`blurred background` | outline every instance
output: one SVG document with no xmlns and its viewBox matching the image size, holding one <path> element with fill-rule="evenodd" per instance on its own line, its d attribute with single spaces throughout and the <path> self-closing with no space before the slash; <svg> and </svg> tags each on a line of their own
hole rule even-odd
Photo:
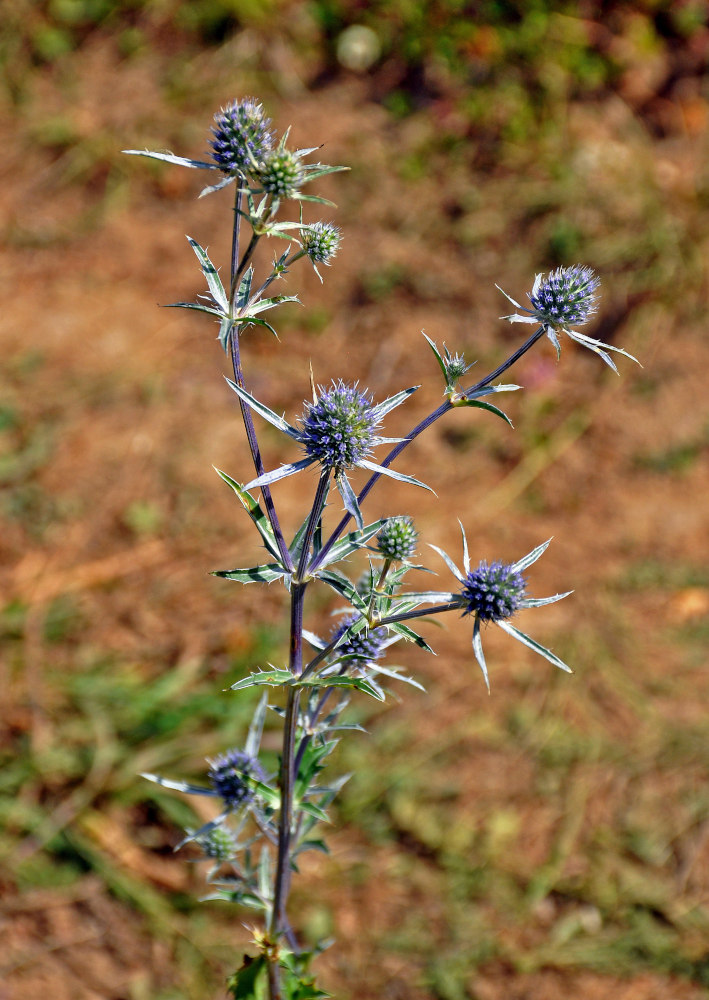
<svg viewBox="0 0 709 1000">
<path fill-rule="evenodd" d="M 457 411 L 407 451 L 401 471 L 424 475 L 439 496 L 380 483 L 369 514 L 413 514 L 422 535 L 421 557 L 450 581 L 426 541 L 458 554 L 460 517 L 476 559 L 512 561 L 552 534 L 555 541 L 529 577 L 535 597 L 574 588 L 572 599 L 520 617 L 519 624 L 575 667 L 570 678 L 491 628 L 485 638 L 493 692 L 489 698 L 470 648 L 470 623 L 452 618 L 425 633 L 438 655 L 397 647 L 396 656 L 428 688 L 376 708 L 362 699 L 349 710 L 372 734 L 347 734 L 335 766 L 353 774 L 333 813 L 330 856 L 308 860 L 294 886 L 292 920 L 308 941 L 333 935 L 338 943 L 319 960 L 320 984 L 341 998 L 473 1000 L 697 1000 L 709 991 L 708 453 L 706 263 L 709 242 L 709 5 L 706 0 L 552 3 L 541 0 L 193 0 L 4 0 L 0 17 L 0 197 L 3 237 L 0 398 L 0 591 L 1 673 L 0 996 L 19 1000 L 204 1000 L 220 996 L 249 939 L 242 912 L 199 901 L 204 868 L 171 853 L 184 828 L 208 819 L 198 800 L 166 792 L 136 777 L 141 770 L 200 780 L 207 757 L 241 743 L 254 702 L 223 690 L 253 667 L 282 662 L 286 641 L 283 594 L 217 580 L 207 573 L 260 559 L 249 523 L 211 464 L 243 480 L 250 466 L 223 356 L 206 318 L 157 306 L 195 297 L 204 287 L 185 233 L 208 246 L 214 262 L 227 267 L 231 218 L 229 192 L 197 201 L 203 174 L 119 154 L 136 146 L 204 157 L 214 111 L 232 99 L 255 94 L 298 147 L 324 144 L 320 159 L 352 167 L 317 187 L 340 207 L 321 216 L 343 227 L 343 246 L 322 287 L 308 267 L 294 268 L 286 287 L 305 303 L 275 313 L 281 343 L 253 330 L 243 340 L 247 380 L 273 409 L 295 416 L 308 394 L 308 363 L 319 382 L 356 377 L 379 398 L 415 383 L 423 388 L 387 422 L 387 434 L 403 433 L 440 400 L 440 374 L 419 331 L 478 362 L 479 377 L 503 360 L 527 333 L 498 320 L 509 308 L 494 283 L 524 302 L 536 272 L 581 261 L 601 272 L 603 297 L 597 322 L 586 331 L 640 357 L 642 369 L 620 357 L 621 377 L 567 340 L 559 364 L 546 340 L 511 372 L 526 389 L 504 401 L 517 430 L 479 411 Z M 301 519 L 311 484 L 303 476 L 274 492 L 289 528 Z M 328 629 L 331 595 L 312 591 L 309 627 Z M 278 435 L 262 428 L 267 468 L 292 457 Z M 266 735 L 267 760 L 275 766 L 276 738 Z"/>
</svg>

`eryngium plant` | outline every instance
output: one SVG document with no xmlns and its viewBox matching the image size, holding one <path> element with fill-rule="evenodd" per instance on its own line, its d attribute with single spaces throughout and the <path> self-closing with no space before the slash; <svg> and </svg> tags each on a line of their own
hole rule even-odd
<svg viewBox="0 0 709 1000">
<path fill-rule="evenodd" d="M 546 335 L 560 353 L 559 331 L 592 350 L 616 370 L 609 352 L 626 353 L 571 329 L 584 324 L 596 311 L 599 280 L 590 267 L 575 265 L 537 276 L 528 297 L 531 305 L 505 319 L 535 325 L 535 331 L 493 371 L 473 384 L 460 385 L 472 365 L 426 337 L 443 377 L 442 403 L 401 438 L 387 438 L 381 432 L 387 413 L 407 401 L 418 387 L 408 387 L 377 403 L 366 388 L 340 380 L 312 388 L 312 398 L 292 424 L 246 389 L 240 338 L 250 327 L 276 332 L 264 315 L 296 296 L 271 293 L 272 286 L 301 257 L 316 265 L 330 265 L 338 250 L 341 230 L 327 221 L 303 222 L 303 204 L 332 205 L 323 198 L 304 192 L 307 184 L 341 169 L 308 160 L 317 149 L 289 149 L 287 131 L 278 142 L 259 102 L 250 98 L 232 102 L 215 115 L 209 159 L 194 160 L 169 153 L 126 151 L 218 175 L 202 196 L 233 185 L 234 221 L 226 283 L 201 244 L 188 237 L 208 287 L 198 301 L 173 304 L 204 313 L 219 324 L 219 338 L 234 371 L 227 383 L 237 397 L 254 467 L 254 475 L 219 472 L 246 512 L 268 555 L 261 565 L 217 571 L 217 576 L 243 584 L 280 582 L 289 604 L 290 636 L 288 662 L 255 671 L 232 686 L 235 691 L 256 687 L 265 689 L 244 740 L 211 758 L 203 786 L 146 774 L 162 786 L 214 799 L 214 817 L 197 830 L 188 830 L 182 843 L 192 842 L 209 862 L 210 898 L 226 900 L 261 914 L 262 923 L 254 933 L 254 952 L 229 980 L 230 994 L 240 1000 L 299 1000 L 327 996 L 316 987 L 308 965 L 314 953 L 303 949 L 288 914 L 289 888 L 300 854 L 325 848 L 321 825 L 343 780 L 323 781 L 322 773 L 342 731 L 360 728 L 341 720 L 350 697 L 357 692 L 382 701 L 391 682 L 418 683 L 384 660 L 391 645 L 407 641 L 429 651 L 428 642 L 414 629 L 417 619 L 457 611 L 465 628 L 472 618 L 472 650 L 489 689 L 488 670 L 482 648 L 483 627 L 493 624 L 564 671 L 570 667 L 512 623 L 517 611 L 556 602 L 568 593 L 539 598 L 529 596 L 527 571 L 549 545 L 546 541 L 512 564 L 481 560 L 473 567 L 463 530 L 463 569 L 433 544 L 457 581 L 450 591 L 416 590 L 404 584 L 410 572 L 427 568 L 411 563 L 421 542 L 413 521 L 407 514 L 366 520 L 362 508 L 382 474 L 407 486 L 429 487 L 392 465 L 411 442 L 457 407 L 475 408 L 510 422 L 491 398 L 521 388 L 497 380 Z M 271 487 L 313 465 L 319 472 L 314 496 L 306 503 L 302 523 L 285 528 Z M 306 597 L 314 587 L 329 587 L 344 605 L 340 621 L 325 639 L 305 628 Z M 293 442 L 291 462 L 267 471 L 262 461 L 253 414 L 275 426 Z M 278 773 L 269 773 L 258 758 L 267 710 L 283 729 Z M 253 253 L 261 240 L 284 240 L 286 247 L 258 277 Z M 348 576 L 350 557 L 364 553 L 369 568 L 355 581 Z M 324 515 L 334 485 L 344 510 L 338 521 Z M 371 474 L 358 495 L 347 476 L 354 467 Z M 280 218 L 285 199 L 299 203 L 298 220 Z M 383 458 L 373 455 L 382 446 L 390 448 Z M 249 225 L 248 240 L 242 240 L 242 225 Z"/>
</svg>

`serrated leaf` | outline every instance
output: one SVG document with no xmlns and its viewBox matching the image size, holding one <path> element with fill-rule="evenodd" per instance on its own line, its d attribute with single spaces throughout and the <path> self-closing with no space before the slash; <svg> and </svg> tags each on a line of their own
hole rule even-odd
<svg viewBox="0 0 709 1000">
<path fill-rule="evenodd" d="M 321 564 L 323 567 L 343 559 L 364 547 L 369 539 L 380 531 L 387 519 L 384 518 L 364 526 L 362 530 L 351 532 L 338 541 L 332 548 Z"/>
<path fill-rule="evenodd" d="M 318 573 L 318 579 L 327 584 L 339 594 L 344 597 L 352 604 L 354 608 L 364 613 L 367 611 L 367 604 L 363 600 L 352 583 L 343 575 L 331 568 Z"/>
<path fill-rule="evenodd" d="M 283 577 L 289 575 L 279 563 L 270 563 L 247 568 L 239 568 L 228 571 L 213 571 L 210 575 L 246 584 L 255 582 L 266 583 L 270 583 Z"/>
<path fill-rule="evenodd" d="M 207 283 L 211 296 L 224 313 L 229 313 L 229 304 L 227 296 L 217 270 L 211 261 L 205 249 L 191 237 L 187 236 L 188 241 L 198 259 L 203 274 Z"/>
<path fill-rule="evenodd" d="M 294 686 L 318 688 L 334 688 L 357 689 L 379 701 L 384 701 L 385 699 L 381 691 L 369 680 L 362 678 L 340 676 L 332 677 L 323 677 L 310 675 L 306 680 L 301 683 L 294 684 Z"/>
<path fill-rule="evenodd" d="M 409 641 L 413 642 L 421 648 L 435 655 L 434 651 L 424 639 L 408 626 L 400 622 L 389 624 L 387 627 Z"/>
<path fill-rule="evenodd" d="M 267 685 L 268 686 L 275 686 L 288 685 L 293 681 L 294 677 L 290 671 L 285 669 L 274 669 L 267 671 L 258 671 L 251 674 L 230 686 L 232 690 L 244 690 L 251 687 Z"/>
<path fill-rule="evenodd" d="M 247 491 L 244 487 L 224 472 L 215 467 L 215 471 L 233 490 L 259 532 L 268 551 L 275 557 L 279 558 L 279 552 L 273 532 L 267 517 L 260 505 Z"/>
<path fill-rule="evenodd" d="M 264 404 L 259 401 L 246 390 L 227 377 L 226 380 L 232 390 L 246 403 L 260 415 L 280 430 L 296 440 L 300 437 L 298 431 L 287 422 L 284 417 L 277 414 Z"/>
<path fill-rule="evenodd" d="M 213 315 L 221 319 L 224 319 L 224 314 L 220 309 L 203 305 L 199 303 L 189 302 L 177 302 L 173 303 L 169 303 L 164 306 L 166 308 L 183 308 L 201 312 Z"/>
<path fill-rule="evenodd" d="M 244 956 L 244 964 L 228 979 L 228 990 L 234 1000 L 265 1000 L 267 983 L 267 962 L 265 956 L 261 955 L 255 958 Z"/>
</svg>

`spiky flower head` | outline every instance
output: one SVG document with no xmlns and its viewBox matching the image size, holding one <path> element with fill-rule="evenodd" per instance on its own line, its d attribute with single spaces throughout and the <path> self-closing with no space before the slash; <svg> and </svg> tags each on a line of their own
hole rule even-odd
<svg viewBox="0 0 709 1000">
<path fill-rule="evenodd" d="M 305 181 L 305 173 L 299 157 L 280 144 L 279 147 L 267 153 L 259 163 L 254 173 L 264 190 L 278 198 L 285 198 L 292 197 L 299 189 Z"/>
<path fill-rule="evenodd" d="M 334 653 L 338 660 L 348 659 L 360 661 L 364 663 L 375 662 L 383 652 L 382 647 L 387 635 L 387 628 L 379 627 L 371 630 L 365 629 L 351 636 L 343 643 L 338 646 Z M 359 620 L 360 616 L 355 613 L 346 617 L 332 633 L 330 641 L 335 641 L 345 634 L 350 626 Z"/>
<path fill-rule="evenodd" d="M 207 857 L 220 862 L 228 860 L 236 856 L 238 848 L 237 837 L 227 826 L 217 826 L 195 839 Z"/>
<path fill-rule="evenodd" d="M 376 431 L 379 422 L 371 398 L 360 392 L 356 384 L 348 385 L 341 380 L 332 383 L 332 387 L 326 390 L 319 386 L 320 393 L 315 403 L 307 404 L 301 420 L 302 429 L 300 439 L 310 460 L 319 462 L 323 467 L 339 470 L 352 468 L 371 452 L 376 442 Z"/>
<path fill-rule="evenodd" d="M 341 237 L 341 229 L 329 223 L 317 222 L 302 231 L 302 245 L 305 252 L 313 263 L 320 263 L 328 265 L 337 253 Z"/>
<path fill-rule="evenodd" d="M 448 357 L 445 361 L 446 375 L 449 383 L 452 384 L 464 375 L 472 365 L 467 364 L 463 355 L 456 354 Z"/>
<path fill-rule="evenodd" d="M 538 324 L 555 348 L 558 359 L 560 355 L 559 333 L 563 333 L 580 345 L 594 352 L 617 373 L 617 368 L 609 352 L 622 355 L 637 363 L 637 359 L 621 348 L 594 339 L 582 333 L 571 329 L 571 325 L 583 325 L 596 313 L 598 300 L 597 291 L 601 281 L 591 267 L 579 265 L 559 267 L 546 276 L 537 273 L 531 292 L 527 293 L 532 308 L 524 307 L 497 285 L 502 293 L 520 312 L 501 317 L 513 323 Z"/>
<path fill-rule="evenodd" d="M 265 117 L 262 106 L 252 98 L 247 98 L 241 101 L 234 101 L 214 115 L 215 125 L 212 129 L 214 137 L 211 141 L 212 155 L 218 166 L 225 174 L 247 174 L 270 153 L 273 147 L 273 134 L 269 128 L 271 120 Z"/>
<path fill-rule="evenodd" d="M 487 622 L 497 622 L 510 618 L 520 606 L 526 595 L 526 580 L 512 565 L 496 561 L 489 566 L 486 561 L 481 561 L 477 569 L 468 572 L 460 595 L 464 602 L 464 614 L 474 614 L 481 620 Z"/>
<path fill-rule="evenodd" d="M 213 788 L 228 806 L 232 808 L 249 803 L 254 797 L 253 790 L 245 779 L 251 777 L 263 782 L 265 775 L 258 760 L 244 751 L 236 749 L 231 749 L 209 761 L 210 767 L 208 778 Z"/>
<path fill-rule="evenodd" d="M 556 329 L 562 329 L 568 326 L 585 324 L 597 311 L 598 297 L 596 293 L 601 281 L 592 268 L 580 264 L 567 267 L 560 267 L 550 272 L 546 278 L 541 275 L 536 276 L 532 292 L 528 294 L 537 320 L 546 326 Z"/>
<path fill-rule="evenodd" d="M 414 554 L 418 538 L 418 533 L 415 528 L 412 518 L 408 516 L 402 515 L 388 519 L 377 535 L 378 551 L 387 560 L 404 561 L 408 559 Z"/>
</svg>

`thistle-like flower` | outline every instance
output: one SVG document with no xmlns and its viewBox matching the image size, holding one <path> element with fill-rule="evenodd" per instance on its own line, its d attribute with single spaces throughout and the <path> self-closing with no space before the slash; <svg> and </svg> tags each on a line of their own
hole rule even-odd
<svg viewBox="0 0 709 1000">
<path fill-rule="evenodd" d="M 211 154 L 219 169 L 226 174 L 236 174 L 245 175 L 253 172 L 255 166 L 266 158 L 273 148 L 273 134 L 269 128 L 271 120 L 265 117 L 262 106 L 252 98 L 247 98 L 241 101 L 233 101 L 214 116 L 215 125 L 212 129 L 214 137 L 210 142 L 212 149 Z"/>
<path fill-rule="evenodd" d="M 474 623 L 472 645 L 478 663 L 482 671 L 488 690 L 490 686 L 487 667 L 482 647 L 481 623 L 494 623 L 521 643 L 544 657 L 554 665 L 567 672 L 572 671 L 559 657 L 511 624 L 510 618 L 520 609 L 544 606 L 560 600 L 569 595 L 571 591 L 544 598 L 527 598 L 526 581 L 522 573 L 543 554 L 551 540 L 541 544 L 515 563 L 510 564 L 481 562 L 475 570 L 471 569 L 465 532 L 463 531 L 464 572 L 460 571 L 451 558 L 441 549 L 432 544 L 433 549 L 438 552 L 461 584 L 461 589 L 448 595 L 437 595 L 441 597 L 447 596 L 462 609 L 462 615 L 474 615 Z"/>
<path fill-rule="evenodd" d="M 562 332 L 581 345 L 595 352 L 617 373 L 617 368 L 608 351 L 620 354 L 638 363 L 636 358 L 620 348 L 598 341 L 568 328 L 573 325 L 584 325 L 596 313 L 600 280 L 592 268 L 580 264 L 567 267 L 559 267 L 545 277 L 541 274 L 536 275 L 532 291 L 527 293 L 532 308 L 523 307 L 503 290 L 497 286 L 502 293 L 521 312 L 501 317 L 509 321 L 541 325 L 560 357 L 560 345 L 558 333 Z"/>
<path fill-rule="evenodd" d="M 314 264 L 320 263 L 329 265 L 337 253 L 341 239 L 341 229 L 329 223 L 317 222 L 302 230 L 301 237 L 302 246 L 306 254 Z"/>
<path fill-rule="evenodd" d="M 398 443 L 404 439 L 382 437 L 377 432 L 384 415 L 405 401 L 418 387 L 409 388 L 390 397 L 380 404 L 374 404 L 372 398 L 358 388 L 358 384 L 348 385 L 341 380 L 326 388 L 319 386 L 312 403 L 307 403 L 296 428 L 257 400 L 242 387 L 227 378 L 229 385 L 245 403 L 294 440 L 305 450 L 306 458 L 265 473 L 245 485 L 246 490 L 267 485 L 297 473 L 314 464 L 319 464 L 325 474 L 332 473 L 347 510 L 355 519 L 359 528 L 363 529 L 363 520 L 357 499 L 347 477 L 347 472 L 356 467 L 388 476 L 394 479 L 429 489 L 425 484 L 416 479 L 372 462 L 369 456 L 377 445 Z"/>
<path fill-rule="evenodd" d="M 518 610 L 526 592 L 526 579 L 511 565 L 496 561 L 489 565 L 483 560 L 476 569 L 467 573 L 461 595 L 467 603 L 463 614 L 475 614 L 483 622 L 498 622 L 511 617 Z"/>
<path fill-rule="evenodd" d="M 265 775 L 258 760 L 245 751 L 232 749 L 209 761 L 208 779 L 217 795 L 222 798 L 226 806 L 233 808 L 247 804 L 254 798 L 253 790 L 246 779 L 253 778 L 259 781 L 265 781 Z"/>
<path fill-rule="evenodd" d="M 378 533 L 377 538 L 378 551 L 386 559 L 392 561 L 407 561 L 415 552 L 418 535 L 411 517 L 403 515 L 389 518 Z"/>
<path fill-rule="evenodd" d="M 387 636 L 387 629 L 383 627 L 379 627 L 369 630 L 365 629 L 350 636 L 337 646 L 333 654 L 339 661 L 356 661 L 362 665 L 368 665 L 376 661 L 384 653 Z M 360 617 L 357 613 L 347 616 L 333 632 L 330 638 L 330 642 L 335 642 L 341 638 Z"/>
<path fill-rule="evenodd" d="M 202 849 L 206 857 L 218 862 L 222 862 L 235 857 L 239 848 L 237 837 L 227 826 L 221 825 L 212 828 L 206 832 L 196 837 L 196 841 Z"/>
<path fill-rule="evenodd" d="M 298 153 L 289 150 L 280 144 L 278 148 L 267 153 L 254 170 L 254 175 L 265 191 L 279 199 L 293 197 L 305 181 L 305 172 Z"/>
</svg>

